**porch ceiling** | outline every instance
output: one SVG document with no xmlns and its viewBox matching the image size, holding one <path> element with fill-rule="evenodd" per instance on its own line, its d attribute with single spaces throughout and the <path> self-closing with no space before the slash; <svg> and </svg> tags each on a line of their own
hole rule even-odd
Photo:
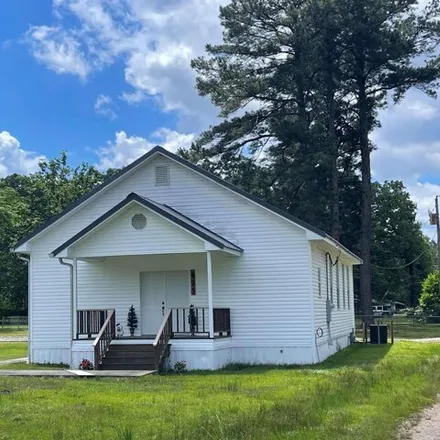
<svg viewBox="0 0 440 440">
<path fill-rule="evenodd" d="M 239 256 L 244 250 L 225 238 L 169 206 L 135 194 L 131 192 L 126 198 L 65 242 L 51 253 L 50 257 L 70 257 L 126 255 L 131 255 L 129 243 L 133 243 L 132 234 L 140 233 L 132 228 L 128 228 L 126 222 L 122 222 L 121 225 L 115 224 L 114 220 L 124 216 L 133 207 L 141 207 L 149 213 L 152 220 L 152 225 L 147 225 L 144 236 L 136 235 L 134 243 L 146 236 L 158 240 L 158 232 L 166 233 L 164 242 L 169 242 L 171 247 L 167 254 L 175 250 L 181 240 L 183 252 L 201 252 L 209 250 L 221 250 Z M 117 241 L 117 253 L 96 253 L 92 255 L 74 255 L 73 249 L 77 249 L 89 241 L 97 247 L 103 242 L 110 240 Z M 134 255 L 141 253 L 139 249 L 135 249 Z M 161 253 L 157 248 L 155 252 L 144 252 L 147 253 Z M 106 229 L 108 229 L 109 236 L 106 236 Z M 128 244 L 127 250 L 122 249 Z M 98 237 L 97 230 L 101 231 Z M 152 241 L 144 243 L 147 245 Z M 158 230 L 159 226 L 163 228 Z"/>
</svg>

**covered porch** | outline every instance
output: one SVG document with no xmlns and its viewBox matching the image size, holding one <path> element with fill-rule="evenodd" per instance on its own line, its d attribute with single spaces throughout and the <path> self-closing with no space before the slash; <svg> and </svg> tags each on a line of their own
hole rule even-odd
<svg viewBox="0 0 440 440">
<path fill-rule="evenodd" d="M 237 261 L 244 250 L 225 238 L 169 207 L 135 195 L 130 196 L 51 253 L 52 257 L 57 257 L 61 264 L 71 267 L 71 327 L 72 341 L 82 341 L 75 345 L 85 347 L 88 343 L 93 345 L 95 365 L 99 368 L 111 345 L 151 345 L 155 365 L 159 366 L 171 340 L 190 340 L 197 341 L 230 337 L 232 333 L 230 306 L 222 300 L 220 280 L 227 275 L 229 266 Z M 130 338 L 127 323 L 127 316 L 130 305 L 134 307 L 138 321 L 134 335 Z M 123 335 L 117 334 L 116 326 L 123 328 Z M 216 279 L 219 287 L 215 289 Z"/>
</svg>

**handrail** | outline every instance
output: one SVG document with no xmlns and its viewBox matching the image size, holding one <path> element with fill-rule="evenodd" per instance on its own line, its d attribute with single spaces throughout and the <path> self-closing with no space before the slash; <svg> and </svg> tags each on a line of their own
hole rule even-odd
<svg viewBox="0 0 440 440">
<path fill-rule="evenodd" d="M 94 352 L 95 356 L 95 368 L 99 369 L 105 354 L 112 340 L 115 336 L 116 330 L 115 311 L 114 309 L 110 311 L 109 310 L 109 314 L 96 338 L 93 343 Z"/>
<path fill-rule="evenodd" d="M 171 313 L 171 309 L 170 309 L 165 316 L 164 320 L 163 320 L 160 328 L 159 329 L 155 339 L 153 343 L 154 348 L 155 347 L 158 345 L 160 337 L 168 321 L 169 317 Z"/>
<path fill-rule="evenodd" d="M 170 309 L 166 315 L 161 325 L 159 330 L 153 343 L 154 352 L 155 356 L 155 367 L 158 371 L 168 349 L 168 345 L 172 335 L 172 314 Z"/>
</svg>

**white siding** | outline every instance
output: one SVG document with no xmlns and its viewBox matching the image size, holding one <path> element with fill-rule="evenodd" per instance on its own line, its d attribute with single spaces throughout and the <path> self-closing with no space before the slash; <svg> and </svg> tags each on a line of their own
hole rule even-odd
<svg viewBox="0 0 440 440">
<path fill-rule="evenodd" d="M 321 360 L 328 355 L 347 345 L 349 336 L 354 327 L 353 276 L 353 265 L 339 255 L 339 263 L 335 265 L 328 264 L 329 270 L 333 270 L 333 300 L 332 319 L 330 325 L 327 324 L 326 302 L 327 298 L 331 298 L 330 283 L 327 294 L 327 284 L 326 253 L 329 252 L 333 263 L 335 263 L 338 257 L 337 251 L 321 247 L 318 244 L 312 243 L 312 262 L 313 286 L 315 338 L 316 337 L 315 354 L 319 347 L 319 355 L 316 360 Z M 345 292 L 344 290 L 341 269 L 343 263 L 346 272 L 347 268 L 349 272 L 348 281 L 346 273 L 344 275 L 345 283 Z M 339 281 L 339 291 L 340 299 L 338 308 L 338 301 L 337 270 L 340 270 Z M 319 268 L 321 273 L 321 297 L 319 294 L 319 278 L 318 280 Z M 316 332 L 320 327 L 323 331 L 322 337 L 317 337 Z M 344 306 L 344 301 L 343 294 L 345 297 L 345 309 Z M 328 274 L 330 280 L 330 272 Z"/>
<path fill-rule="evenodd" d="M 126 255 L 138 255 L 161 254 L 201 252 L 205 250 L 204 241 L 181 228 L 148 209 L 135 203 L 127 209 L 111 219 L 100 228 L 85 237 L 73 247 L 69 256 L 76 257 L 92 257 Z M 144 229 L 138 230 L 131 225 L 132 217 L 137 214 L 143 214 L 147 220 L 147 224 Z"/>
<path fill-rule="evenodd" d="M 68 268 L 60 265 L 56 259 L 49 259 L 48 254 L 127 196 L 132 191 L 162 203 L 166 203 L 244 248 L 243 256 L 228 258 L 215 254 L 213 260 L 214 307 L 231 307 L 232 330 L 235 347 L 252 349 L 252 359 L 259 360 L 259 349 L 269 348 L 281 356 L 288 348 L 299 354 L 297 361 L 304 362 L 314 345 L 314 331 L 312 324 L 310 257 L 310 250 L 305 231 L 259 206 L 184 167 L 161 156 L 105 190 L 72 214 L 34 240 L 32 247 L 34 289 L 33 294 L 34 305 L 33 340 L 48 349 L 70 348 L 69 324 L 70 320 L 69 275 Z M 139 268 L 130 263 L 128 267 L 111 267 L 109 260 L 104 266 L 80 263 L 78 279 L 80 307 L 116 307 L 119 321 L 124 319 L 124 309 L 138 298 Z M 167 186 L 155 186 L 155 164 L 169 164 L 171 185 Z M 169 267 L 177 271 L 180 265 L 169 262 Z M 200 260 L 200 272 L 204 273 L 205 262 Z M 124 248 L 124 242 L 116 238 L 120 247 Z M 262 351 L 260 358 L 268 361 Z M 291 355 L 289 362 L 297 355 Z"/>
<path fill-rule="evenodd" d="M 123 257 L 108 258 L 103 261 L 91 262 L 79 262 L 78 289 L 78 309 L 116 309 L 116 322 L 124 325 L 124 334 L 128 336 L 129 332 L 126 324 L 128 309 L 132 304 L 135 308 L 139 319 L 137 334 L 140 334 L 142 316 L 140 305 L 140 272 L 153 272 L 167 270 L 188 270 L 188 277 L 191 269 L 196 269 L 196 296 L 190 296 L 188 283 L 188 305 L 193 304 L 199 307 L 207 307 L 206 268 L 205 255 L 190 254 L 185 256 L 179 255 Z"/>
</svg>

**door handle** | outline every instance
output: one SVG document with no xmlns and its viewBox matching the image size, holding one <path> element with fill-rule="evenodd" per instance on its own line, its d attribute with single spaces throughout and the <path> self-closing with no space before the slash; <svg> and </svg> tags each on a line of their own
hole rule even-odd
<svg viewBox="0 0 440 440">
<path fill-rule="evenodd" d="M 165 304 L 166 303 L 162 302 L 162 314 L 164 317 L 165 313 Z"/>
</svg>

